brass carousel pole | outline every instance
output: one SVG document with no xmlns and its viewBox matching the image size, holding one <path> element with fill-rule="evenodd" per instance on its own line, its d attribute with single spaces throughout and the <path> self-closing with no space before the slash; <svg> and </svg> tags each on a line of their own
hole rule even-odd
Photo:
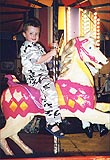
<svg viewBox="0 0 110 160">
<path fill-rule="evenodd" d="M 53 0 L 53 42 L 54 44 L 57 40 L 58 42 L 58 0 Z M 58 75 L 58 55 L 56 55 L 53 59 L 53 75 L 54 83 L 57 79 Z M 59 141 L 60 142 L 59 140 L 60 139 L 54 136 L 54 152 L 55 154 L 59 153 L 60 147 Z"/>
<path fill-rule="evenodd" d="M 58 42 L 58 0 L 53 0 L 53 43 Z M 56 55 L 53 59 L 53 78 L 55 82 L 58 76 L 58 55 Z"/>
</svg>

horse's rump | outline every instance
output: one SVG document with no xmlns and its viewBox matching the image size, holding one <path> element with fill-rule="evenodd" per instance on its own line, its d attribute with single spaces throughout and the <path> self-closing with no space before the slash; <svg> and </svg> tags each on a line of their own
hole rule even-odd
<svg viewBox="0 0 110 160">
<path fill-rule="evenodd" d="M 24 117 L 29 113 L 43 113 L 44 111 L 41 104 L 40 95 L 39 91 L 35 89 L 32 87 L 30 87 L 26 85 L 19 85 L 21 84 L 10 87 L 3 91 L 3 93 L 1 99 L 1 106 L 6 119 L 8 119 L 11 115 L 11 117 L 16 118 L 16 117 L 18 114 L 22 116 L 23 117 Z M 33 94 L 34 92 L 34 96 Z"/>
</svg>

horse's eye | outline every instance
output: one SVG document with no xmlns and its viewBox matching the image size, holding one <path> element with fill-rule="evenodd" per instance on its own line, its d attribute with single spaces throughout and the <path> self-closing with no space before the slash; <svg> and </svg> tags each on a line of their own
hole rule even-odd
<svg viewBox="0 0 110 160">
<path fill-rule="evenodd" d="M 89 50 L 93 50 L 94 48 L 94 46 L 93 45 L 89 45 L 88 48 Z"/>
</svg>

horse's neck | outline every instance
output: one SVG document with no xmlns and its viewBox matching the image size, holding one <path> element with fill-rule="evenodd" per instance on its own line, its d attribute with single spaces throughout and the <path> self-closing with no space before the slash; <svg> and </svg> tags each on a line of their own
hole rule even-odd
<svg viewBox="0 0 110 160">
<path fill-rule="evenodd" d="M 93 77 L 91 74 L 91 73 L 88 68 L 84 63 L 84 62 L 79 59 L 74 59 L 74 62 L 72 62 L 71 67 L 68 72 L 63 78 L 64 79 L 69 79 L 73 82 L 76 82 L 81 84 L 82 85 L 92 86 L 93 88 L 94 84 Z"/>
<path fill-rule="evenodd" d="M 94 77 L 98 72 L 99 70 L 94 67 L 90 64 L 89 63 L 85 63 L 91 72 Z"/>
</svg>

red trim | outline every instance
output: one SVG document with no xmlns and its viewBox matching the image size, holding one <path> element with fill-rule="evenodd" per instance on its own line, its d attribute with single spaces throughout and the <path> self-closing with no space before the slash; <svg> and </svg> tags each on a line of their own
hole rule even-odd
<svg viewBox="0 0 110 160">
<path fill-rule="evenodd" d="M 73 156 L 71 157 L 53 157 L 39 158 L 14 158 L 14 160 L 103 160 L 101 159 L 105 160 L 109 160 L 110 156 L 83 156 L 85 157 L 79 156 Z M 8 159 L 4 159 L 2 160 L 6 160 Z"/>
<path fill-rule="evenodd" d="M 91 6 L 91 3 L 87 1 L 88 2 L 84 2 L 75 6 L 75 8 L 78 8 Z"/>
<path fill-rule="evenodd" d="M 76 0 L 62 0 L 62 3 L 66 6 L 70 5 L 76 2 Z"/>
</svg>

